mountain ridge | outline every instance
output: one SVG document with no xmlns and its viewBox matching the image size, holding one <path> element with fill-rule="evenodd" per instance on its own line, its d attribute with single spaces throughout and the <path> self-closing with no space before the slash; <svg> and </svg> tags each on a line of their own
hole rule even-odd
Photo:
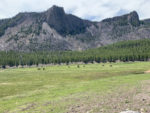
<svg viewBox="0 0 150 113">
<path fill-rule="evenodd" d="M 46 11 L 37 13 L 33 12 L 28 13 L 28 12 L 18 14 L 14 17 L 9 19 L 4 19 L 0 20 L 0 51 L 7 51 L 11 50 L 18 51 L 41 51 L 46 50 L 50 51 L 59 50 L 84 50 L 90 48 L 94 48 L 114 43 L 119 41 L 128 40 L 133 40 L 145 38 L 150 38 L 150 19 L 144 20 L 140 20 L 138 15 L 136 11 L 131 12 L 131 13 L 120 16 L 105 19 L 99 22 L 94 22 L 87 20 L 82 19 L 71 14 L 66 14 L 63 7 L 59 7 L 54 5 L 54 6 L 50 8 Z"/>
</svg>

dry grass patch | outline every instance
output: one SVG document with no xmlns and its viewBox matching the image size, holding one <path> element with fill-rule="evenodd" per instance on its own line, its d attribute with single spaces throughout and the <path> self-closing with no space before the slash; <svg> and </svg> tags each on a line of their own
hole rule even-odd
<svg viewBox="0 0 150 113">
<path fill-rule="evenodd" d="M 148 80 L 146 81 L 140 82 L 137 87 L 132 87 L 128 88 L 128 85 L 125 85 L 118 88 L 115 91 L 111 92 L 104 96 L 100 95 L 100 94 L 88 96 L 83 99 L 76 99 L 76 102 L 77 104 L 68 108 L 68 112 L 66 113 L 118 113 L 122 111 L 124 111 L 128 109 L 130 110 L 139 111 L 144 110 L 144 113 L 150 113 L 150 80 Z"/>
</svg>

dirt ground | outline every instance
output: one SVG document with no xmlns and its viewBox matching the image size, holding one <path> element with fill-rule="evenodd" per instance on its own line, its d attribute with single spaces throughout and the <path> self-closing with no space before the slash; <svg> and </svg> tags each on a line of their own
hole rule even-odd
<svg viewBox="0 0 150 113">
<path fill-rule="evenodd" d="M 150 73 L 150 70 L 146 70 L 148 71 L 145 71 L 145 73 Z"/>
<path fill-rule="evenodd" d="M 119 113 L 122 111 L 128 110 L 139 111 L 145 111 L 142 113 L 150 113 L 150 81 L 145 81 L 141 83 L 140 82 L 139 86 L 130 88 L 129 90 L 123 90 L 127 88 L 124 88 L 124 86 L 120 87 L 117 91 L 113 93 L 107 94 L 107 96 L 93 95 L 92 97 L 88 97 L 88 96 L 84 98 L 84 101 L 79 99 L 77 100 L 79 104 L 74 106 L 69 107 L 68 112 L 66 113 Z"/>
</svg>

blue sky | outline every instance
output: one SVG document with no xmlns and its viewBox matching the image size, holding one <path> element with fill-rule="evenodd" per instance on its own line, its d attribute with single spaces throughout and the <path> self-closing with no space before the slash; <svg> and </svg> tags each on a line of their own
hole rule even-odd
<svg viewBox="0 0 150 113">
<path fill-rule="evenodd" d="M 87 19 L 95 21 L 99 21 L 105 18 L 107 18 L 117 16 L 128 13 L 135 10 L 136 11 L 137 11 L 140 17 L 140 19 L 150 18 L 150 0 L 0 0 L 0 19 L 5 18 L 7 18 L 15 16 L 17 13 L 22 12 L 41 12 L 46 10 L 52 6 L 52 5 L 56 5 L 64 7 L 65 11 L 68 13 L 74 14 L 75 15 L 84 19 Z"/>
</svg>

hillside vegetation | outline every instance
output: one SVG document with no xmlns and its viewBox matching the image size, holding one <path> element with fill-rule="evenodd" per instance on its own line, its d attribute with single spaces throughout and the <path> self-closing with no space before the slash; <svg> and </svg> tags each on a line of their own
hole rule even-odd
<svg viewBox="0 0 150 113">
<path fill-rule="evenodd" d="M 55 6 L 55 5 L 43 12 L 28 12 L 20 13 L 15 16 L 11 18 L 0 20 L 0 51 L 17 51 L 21 52 L 44 51 L 67 51 L 65 50 L 72 51 L 85 50 L 104 46 L 118 42 L 128 40 L 136 40 L 145 38 L 150 39 L 150 19 L 140 20 L 138 13 L 134 11 L 127 14 L 115 17 L 105 19 L 101 21 L 97 22 L 82 19 L 74 15 L 66 13 L 63 7 Z"/>
<path fill-rule="evenodd" d="M 15 66 L 22 65 L 22 66 L 26 65 L 30 66 L 32 65 L 47 64 L 51 64 L 51 63 L 55 64 L 66 63 L 66 64 L 74 62 L 80 62 L 89 63 L 94 62 L 94 61 L 99 63 L 102 62 L 114 62 L 118 60 L 126 62 L 127 61 L 145 61 L 149 60 L 150 56 L 150 40 L 148 39 L 142 39 L 144 40 L 125 41 L 110 45 L 102 47 L 96 49 L 92 49 L 84 51 L 58 51 L 54 52 L 54 51 L 49 52 L 44 51 L 26 52 L 16 52 L 10 51 L 4 52 L 0 52 L 0 63 L 1 67 L 5 68 L 6 65 L 11 66 Z"/>
</svg>

